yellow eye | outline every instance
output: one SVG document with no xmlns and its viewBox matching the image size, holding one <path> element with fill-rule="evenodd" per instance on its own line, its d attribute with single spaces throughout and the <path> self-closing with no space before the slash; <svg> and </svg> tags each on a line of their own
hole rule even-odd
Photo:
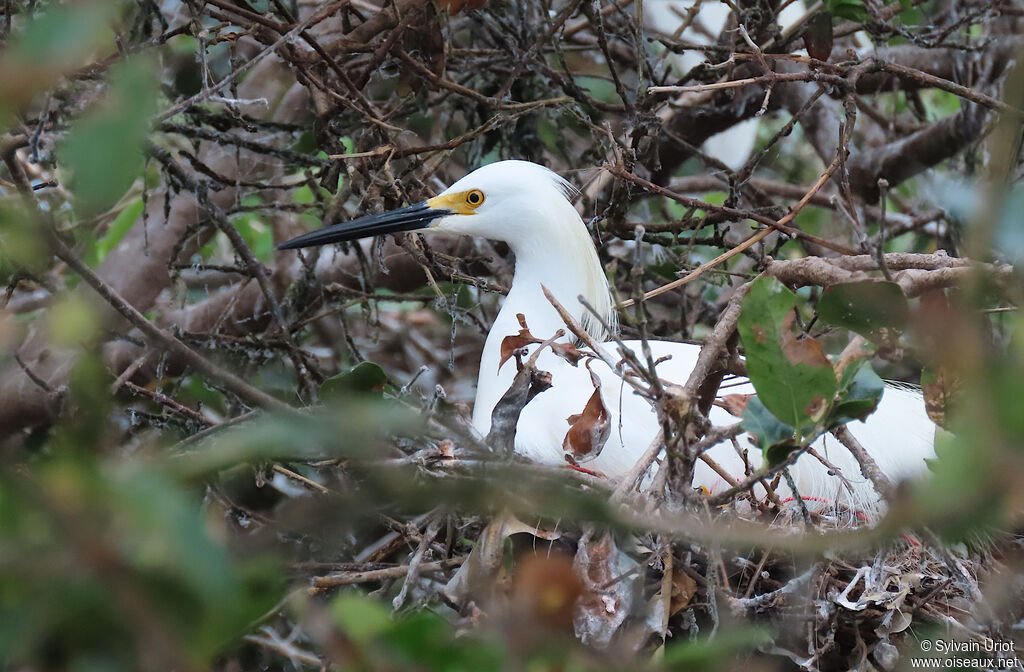
<svg viewBox="0 0 1024 672">
<path fill-rule="evenodd" d="M 471 207 L 475 208 L 482 204 L 485 198 L 483 193 L 479 190 L 470 190 L 465 197 L 466 203 Z"/>
</svg>

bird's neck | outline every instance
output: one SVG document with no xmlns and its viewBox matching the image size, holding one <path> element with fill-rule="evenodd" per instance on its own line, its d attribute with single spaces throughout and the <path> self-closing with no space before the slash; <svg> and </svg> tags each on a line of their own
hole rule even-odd
<svg viewBox="0 0 1024 672">
<path fill-rule="evenodd" d="M 497 338 L 499 345 L 502 338 L 519 330 L 518 314 L 523 314 L 533 336 L 543 340 L 549 338 L 559 329 L 566 329 L 565 322 L 544 295 L 542 286 L 548 288 L 561 305 L 600 342 L 609 335 L 601 322 L 614 328 L 615 318 L 607 279 L 590 235 L 576 210 L 566 201 L 562 212 L 556 213 L 544 236 L 509 243 L 516 258 L 515 271 L 512 286 L 491 329 L 490 338 Z M 600 320 L 578 300 L 582 298 L 599 314 Z"/>
<path fill-rule="evenodd" d="M 560 328 L 568 332 L 560 340 L 572 340 L 564 321 L 543 293 L 543 287 L 547 287 L 560 304 L 599 342 L 604 341 L 608 334 L 601 321 L 615 329 L 615 316 L 608 283 L 590 235 L 575 209 L 566 201 L 566 211 L 555 213 L 543 239 L 532 239 L 509 242 L 517 261 L 512 286 L 489 332 L 481 360 L 473 425 L 484 434 L 489 429 L 491 411 L 511 383 L 517 367 L 510 361 L 499 369 L 502 341 L 508 336 L 517 335 L 521 329 L 517 315 L 522 314 L 532 335 L 539 340 L 550 339 Z M 581 297 L 602 316 L 600 321 L 577 299 Z"/>
</svg>

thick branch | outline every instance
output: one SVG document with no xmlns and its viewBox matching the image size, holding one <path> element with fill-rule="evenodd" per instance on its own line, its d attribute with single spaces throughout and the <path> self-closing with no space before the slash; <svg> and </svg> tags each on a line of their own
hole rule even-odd
<svg viewBox="0 0 1024 672">
<path fill-rule="evenodd" d="M 850 188 L 866 202 L 876 202 L 879 197 L 878 181 L 883 178 L 893 187 L 951 157 L 979 139 L 987 116 L 986 111 L 978 105 L 968 103 L 961 111 L 900 140 L 854 154 L 848 162 Z"/>
</svg>

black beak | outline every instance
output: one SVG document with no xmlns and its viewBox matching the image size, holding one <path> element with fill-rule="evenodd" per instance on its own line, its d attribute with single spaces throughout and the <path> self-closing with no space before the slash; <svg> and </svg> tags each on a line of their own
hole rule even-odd
<svg viewBox="0 0 1024 672">
<path fill-rule="evenodd" d="M 425 201 L 407 207 L 379 214 L 365 216 L 346 222 L 337 224 L 307 233 L 277 245 L 278 250 L 294 249 L 356 240 L 370 236 L 417 230 L 425 227 L 438 218 L 451 214 L 451 210 L 430 208 Z"/>
</svg>

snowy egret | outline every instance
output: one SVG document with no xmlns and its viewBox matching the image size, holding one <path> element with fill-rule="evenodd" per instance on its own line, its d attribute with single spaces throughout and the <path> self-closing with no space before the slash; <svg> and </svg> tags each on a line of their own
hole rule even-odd
<svg viewBox="0 0 1024 672">
<path fill-rule="evenodd" d="M 480 236 L 508 243 L 516 258 L 512 286 L 488 334 L 481 359 L 472 424 L 485 436 L 490 428 L 492 410 L 511 385 L 517 368 L 512 362 L 501 363 L 503 338 L 520 333 L 518 314 L 523 314 L 531 332 L 539 338 L 549 338 L 566 324 L 543 294 L 542 285 L 596 338 L 608 337 L 602 325 L 577 300 L 582 295 L 608 325 L 615 325 L 615 310 L 606 276 L 587 228 L 568 197 L 571 187 L 564 179 L 546 168 L 526 161 L 500 161 L 475 170 L 438 195 L 419 204 L 326 227 L 282 243 L 283 250 L 354 240 L 366 236 L 416 230 Z M 537 359 L 537 367 L 552 374 L 552 387 L 525 406 L 517 424 L 515 451 L 541 463 L 565 464 L 563 444 L 569 425 L 568 418 L 583 411 L 595 388 L 589 371 L 600 377 L 602 402 L 611 416 L 610 431 L 599 455 L 585 465 L 615 479 L 628 473 L 660 430 L 655 412 L 647 401 L 634 393 L 611 368 L 598 360 L 577 368 L 547 349 Z M 876 461 L 881 471 L 894 483 L 923 474 L 926 469 L 925 459 L 933 456 L 934 426 L 927 416 L 921 396 L 904 387 L 888 387 L 878 408 L 865 422 L 853 421 L 847 427 Z M 879 511 L 879 497 L 848 449 L 827 434 L 814 443 L 816 450 L 843 473 L 844 484 L 821 461 L 805 453 L 790 469 L 799 494 L 811 502 L 833 502 L 870 515 Z M 696 361 L 700 346 L 664 341 L 649 341 L 661 379 L 684 383 Z M 744 452 L 753 468 L 761 465 L 761 451 L 744 437 L 736 445 L 724 441 L 707 453 L 738 481 L 745 477 Z M 693 484 L 715 494 L 729 488 L 728 482 L 701 461 L 696 468 Z M 733 424 L 737 419 L 715 406 L 709 418 L 716 425 Z M 753 393 L 749 382 L 729 389 L 729 393 Z M 784 482 L 775 491 L 782 497 L 792 496 Z M 624 341 L 629 348 L 641 353 L 641 341 Z M 605 349 L 615 353 L 614 342 Z"/>
</svg>

